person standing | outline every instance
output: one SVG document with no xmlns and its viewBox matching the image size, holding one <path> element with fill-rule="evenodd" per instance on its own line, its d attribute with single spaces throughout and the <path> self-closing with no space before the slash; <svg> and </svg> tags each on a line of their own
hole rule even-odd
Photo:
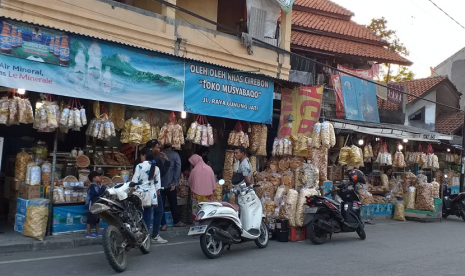
<svg viewBox="0 0 465 276">
<path fill-rule="evenodd" d="M 87 216 L 87 229 L 86 238 L 91 238 L 100 237 L 101 235 L 99 230 L 99 226 L 100 218 L 91 213 L 90 210 L 91 206 L 97 201 L 99 197 L 101 197 L 106 189 L 106 185 L 98 186 L 101 181 L 102 174 L 96 171 L 91 171 L 87 178 L 92 182 L 88 190 L 85 207 L 86 212 Z M 91 228 L 93 224 L 96 230 L 95 234 L 91 233 Z"/>
<path fill-rule="evenodd" d="M 148 229 L 150 230 L 151 221 L 153 214 L 153 209 L 158 206 L 157 191 L 160 187 L 160 172 L 156 164 L 155 157 L 153 153 L 150 149 L 146 148 L 141 151 L 141 163 L 137 165 L 133 175 L 132 182 L 137 184 L 135 187 L 135 192 L 133 193 L 137 195 L 141 198 L 144 210 L 143 215 L 143 219 Z"/>
<path fill-rule="evenodd" d="M 161 191 L 162 201 L 165 202 L 168 200 L 175 227 L 182 227 L 186 226 L 184 223 L 180 222 L 177 206 L 177 195 L 176 186 L 180 184 L 181 164 L 181 160 L 179 154 L 174 151 L 171 144 L 165 144 L 164 152 L 170 161 L 170 166 L 166 174 L 162 178 L 162 189 Z M 168 226 L 167 225 L 165 216 L 163 214 L 161 223 L 162 225 L 161 231 L 166 231 Z"/>
<path fill-rule="evenodd" d="M 156 164 L 160 171 L 161 177 L 165 175 L 168 170 L 170 166 L 170 162 L 165 154 L 161 152 L 160 146 L 157 139 L 153 139 L 146 143 L 146 145 L 141 151 L 146 148 L 150 149 L 153 153 L 154 153 L 155 157 Z M 133 166 L 133 171 L 135 171 L 137 165 L 141 163 L 141 162 L 140 154 Z"/>
<path fill-rule="evenodd" d="M 239 161 L 238 169 L 237 173 L 242 173 L 243 176 L 247 186 L 253 183 L 252 180 L 252 168 L 250 162 L 246 159 L 245 154 L 246 149 L 242 146 L 236 146 L 238 147 L 234 147 L 234 154 L 237 161 Z"/>
<path fill-rule="evenodd" d="M 206 164 L 203 160 L 201 156 L 195 154 L 189 158 L 189 162 L 194 166 L 193 170 L 191 171 L 188 179 L 188 183 L 191 189 L 192 197 L 192 212 L 193 220 L 195 221 L 198 210 L 198 203 L 203 202 L 209 201 L 213 201 L 213 192 L 216 187 L 216 182 L 215 178 L 214 173 L 211 167 Z"/>
</svg>

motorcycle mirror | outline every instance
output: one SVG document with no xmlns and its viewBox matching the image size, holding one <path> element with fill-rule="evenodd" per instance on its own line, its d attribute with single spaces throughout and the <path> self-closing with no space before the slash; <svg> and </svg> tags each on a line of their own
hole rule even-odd
<svg viewBox="0 0 465 276">
<path fill-rule="evenodd" d="M 218 184 L 222 186 L 223 185 L 225 184 L 225 180 L 224 179 L 220 179 Z"/>
</svg>

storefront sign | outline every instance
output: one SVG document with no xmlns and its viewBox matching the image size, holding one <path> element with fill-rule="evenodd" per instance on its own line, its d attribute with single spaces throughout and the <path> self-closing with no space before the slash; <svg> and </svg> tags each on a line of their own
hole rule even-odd
<svg viewBox="0 0 465 276">
<path fill-rule="evenodd" d="M 341 76 L 341 86 L 343 97 L 345 112 L 345 119 L 360 121 L 379 123 L 379 117 L 376 94 L 375 84 L 363 80 L 358 78 L 342 75 Z"/>
<path fill-rule="evenodd" d="M 273 95 L 273 81 L 257 76 L 234 73 L 228 70 L 213 66 L 190 62 L 186 64 L 185 76 L 186 80 L 185 97 L 185 111 L 190 113 L 228 118 L 253 122 L 270 124 L 272 119 Z"/>
<path fill-rule="evenodd" d="M 1 35 L 0 48 L 0 54 L 8 55 L 19 58 L 40 62 L 64 66 L 69 66 L 70 56 L 70 47 L 71 43 L 70 39 L 66 33 L 36 26 L 19 22 L 7 20 L 4 20 L 0 22 Z"/>
<path fill-rule="evenodd" d="M 167 110 L 183 111 L 184 71 L 184 62 L 170 58 L 164 55 L 138 49 L 131 48 L 112 43 L 94 40 L 81 36 L 71 35 L 69 67 L 58 66 L 4 55 L 0 55 L 0 85 L 13 88 L 23 88 L 31 91 L 109 102 Z"/>
<path fill-rule="evenodd" d="M 323 95 L 323 86 L 302 86 L 293 90 L 285 89 L 282 90 L 281 112 L 278 134 L 280 138 L 288 137 L 292 135 L 308 135 L 312 133 L 314 124 L 317 122 L 320 116 L 322 95 Z M 288 120 L 290 114 L 294 120 L 293 122 Z"/>
</svg>

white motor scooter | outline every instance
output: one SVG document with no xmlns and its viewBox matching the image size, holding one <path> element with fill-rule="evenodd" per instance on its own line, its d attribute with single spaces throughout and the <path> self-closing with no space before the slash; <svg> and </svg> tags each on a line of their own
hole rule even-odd
<svg viewBox="0 0 465 276">
<path fill-rule="evenodd" d="M 242 177 L 239 183 L 234 183 L 236 187 L 227 192 L 235 193 L 239 205 L 226 202 L 205 202 L 199 203 L 200 209 L 196 217 L 197 225 L 190 228 L 188 235 L 193 236 L 200 235 L 200 245 L 203 252 L 208 258 L 214 259 L 219 257 L 224 247 L 227 246 L 229 251 L 231 244 L 237 244 L 249 241 L 254 241 L 259 248 L 265 248 L 269 242 L 268 229 L 264 220 L 265 217 L 262 208 L 262 203 L 254 191 L 260 185 L 247 186 Z M 219 180 L 220 185 L 225 184 L 224 180 Z"/>
</svg>

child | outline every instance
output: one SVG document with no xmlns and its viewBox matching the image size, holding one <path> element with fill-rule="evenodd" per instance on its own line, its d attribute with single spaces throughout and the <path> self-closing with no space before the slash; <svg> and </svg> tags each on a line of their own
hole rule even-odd
<svg viewBox="0 0 465 276">
<path fill-rule="evenodd" d="M 92 204 L 96 202 L 100 196 L 102 196 L 107 186 L 103 185 L 100 188 L 98 183 L 100 183 L 102 178 L 102 174 L 96 171 L 91 171 L 88 177 L 91 184 L 88 191 L 85 208 L 87 215 L 87 231 L 86 238 L 94 238 L 99 237 L 102 235 L 99 231 L 99 224 L 100 218 L 92 214 L 90 211 Z M 95 225 L 96 233 L 91 233 L 91 225 Z"/>
</svg>

